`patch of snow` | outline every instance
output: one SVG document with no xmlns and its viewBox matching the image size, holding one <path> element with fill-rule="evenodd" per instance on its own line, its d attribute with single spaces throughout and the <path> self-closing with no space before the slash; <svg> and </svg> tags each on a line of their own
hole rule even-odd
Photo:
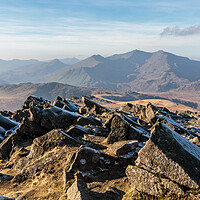
<svg viewBox="0 0 200 200">
<path fill-rule="evenodd" d="M 131 141 L 126 144 L 131 144 L 138 143 L 138 141 L 136 140 L 132 141 Z"/>
<path fill-rule="evenodd" d="M 200 148 L 186 139 L 166 125 L 164 124 L 162 124 L 165 129 L 169 129 L 172 133 L 173 136 L 176 140 L 183 148 L 184 149 L 189 153 L 195 157 L 200 161 Z"/>
<path fill-rule="evenodd" d="M 86 147 L 84 148 L 94 152 L 95 153 L 99 154 L 102 153 L 97 150 L 89 147 Z"/>
<path fill-rule="evenodd" d="M 87 164 L 86 163 L 86 160 L 84 159 L 80 159 L 80 163 L 83 165 Z"/>
<path fill-rule="evenodd" d="M 64 132 L 60 130 L 58 131 L 61 132 L 61 133 L 69 138 L 74 140 L 74 138 Z"/>
</svg>

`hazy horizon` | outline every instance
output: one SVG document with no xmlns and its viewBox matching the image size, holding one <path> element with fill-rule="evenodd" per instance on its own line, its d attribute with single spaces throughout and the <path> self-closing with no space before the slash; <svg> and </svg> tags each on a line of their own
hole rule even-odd
<svg viewBox="0 0 200 200">
<path fill-rule="evenodd" d="M 13 59 L 30 59 L 47 60 L 55 58 L 59 58 L 74 57 L 82 59 L 94 54 L 99 54 L 106 57 L 114 54 L 118 54 L 131 51 L 135 49 L 140 49 L 143 51 L 154 52 L 159 50 L 163 50 L 178 55 L 188 57 L 191 59 L 200 60 L 200 21 L 200 2 L 197 0 L 191 1 L 181 0 L 169 0 L 164 2 L 160 0 L 146 0 L 142 1 L 122 0 L 103 0 L 99 2 L 88 0 L 81 0 L 67 1 L 63 0 L 57 1 L 52 0 L 34 1 L 20 0 L 16 1 L 12 0 L 1 0 L 0 5 L 0 59 L 8 60 Z"/>
</svg>

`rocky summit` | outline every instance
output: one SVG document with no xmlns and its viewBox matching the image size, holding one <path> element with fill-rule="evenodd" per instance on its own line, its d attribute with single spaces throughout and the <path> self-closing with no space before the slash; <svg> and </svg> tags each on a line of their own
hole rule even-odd
<svg viewBox="0 0 200 200">
<path fill-rule="evenodd" d="M 25 101 L 21 109 L 13 112 L 9 111 L 0 111 L 0 199 L 32 200 L 36 199 L 61 200 L 99 200 L 168 199 L 200 199 L 200 112 L 172 112 L 164 107 L 157 107 L 150 103 L 146 106 L 137 104 L 133 105 L 129 103 L 116 110 L 109 109 L 93 101 L 88 97 L 82 97 L 83 106 L 78 105 L 71 101 L 57 96 L 54 102 L 39 97 L 29 96 Z"/>
</svg>

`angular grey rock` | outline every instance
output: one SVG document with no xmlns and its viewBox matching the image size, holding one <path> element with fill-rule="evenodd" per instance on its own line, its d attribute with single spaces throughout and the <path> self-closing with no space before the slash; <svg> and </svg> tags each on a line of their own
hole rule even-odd
<svg viewBox="0 0 200 200">
<path fill-rule="evenodd" d="M 110 110 L 106 108 L 91 100 L 86 97 L 82 97 L 82 100 L 88 109 L 88 111 L 91 111 L 95 113 L 96 114 L 100 114 L 104 112 L 110 112 Z"/>
<path fill-rule="evenodd" d="M 111 144 L 118 141 L 127 140 L 128 138 L 128 130 L 130 126 L 128 122 L 127 122 L 119 116 L 117 115 L 115 116 L 114 116 L 112 120 L 110 130 L 111 128 L 111 130 L 106 140 L 106 143 Z"/>
<path fill-rule="evenodd" d="M 8 118 L 3 116 L 4 115 L 0 115 L 0 126 L 4 128 L 5 130 L 9 130 L 19 125 L 18 124 L 18 123 Z"/>
<path fill-rule="evenodd" d="M 90 200 L 89 191 L 86 184 L 83 180 L 76 177 L 74 183 L 68 188 L 67 193 L 67 199 L 72 200 Z"/>
<path fill-rule="evenodd" d="M 51 150 L 57 146 L 80 146 L 80 143 L 78 142 L 70 136 L 68 135 L 64 132 L 57 129 L 56 129 L 54 130 L 53 130 L 40 137 L 36 138 L 33 140 L 33 144 L 31 145 L 31 149 L 29 154 L 28 157 L 33 159 L 34 158 L 41 156 L 46 152 Z"/>
<path fill-rule="evenodd" d="M 44 126 L 45 128 L 49 128 L 49 126 L 51 126 L 50 129 L 57 128 L 65 128 L 73 124 L 73 121 L 80 117 L 82 117 L 82 115 L 74 113 L 70 111 L 66 110 L 56 107 L 50 107 L 52 108 L 44 109 L 42 111 L 42 115 L 41 126 Z"/>
<path fill-rule="evenodd" d="M 179 186 L 168 179 L 159 177 L 151 173 L 146 170 L 141 169 L 135 166 L 129 165 L 126 170 L 126 174 L 128 178 L 131 182 L 132 183 L 132 187 L 138 191 L 149 195 L 160 197 L 168 194 L 165 193 L 167 192 L 171 192 L 177 195 L 183 195 L 184 193 L 182 189 Z"/>
<path fill-rule="evenodd" d="M 111 153 L 115 155 L 115 156 L 119 156 L 127 154 L 132 151 L 133 151 L 137 148 L 139 143 L 137 142 L 139 141 L 134 140 L 136 141 L 129 141 L 125 140 L 127 141 L 121 141 L 113 143 L 107 150 L 110 154 Z"/>
<path fill-rule="evenodd" d="M 152 122 L 155 123 L 157 119 L 156 116 L 156 115 L 159 111 L 159 109 L 155 106 L 149 102 L 145 108 L 146 109 L 142 109 L 141 112 L 140 118 L 146 122 L 148 123 Z"/>
<path fill-rule="evenodd" d="M 91 148 L 82 146 L 75 152 L 74 152 L 68 160 L 66 164 L 65 172 L 67 173 L 70 172 L 74 172 L 79 171 L 84 172 L 91 171 L 95 172 L 96 171 L 101 171 L 101 169 L 107 169 L 111 168 L 113 169 L 120 166 L 119 160 L 118 159 L 114 157 L 101 152 Z"/>
<path fill-rule="evenodd" d="M 110 132 L 106 140 L 104 141 L 108 144 L 111 144 L 118 141 L 128 140 L 132 140 L 147 141 L 149 138 L 148 132 L 140 127 L 141 126 L 135 127 L 131 126 L 128 122 L 121 117 L 117 115 L 115 115 L 110 119 L 113 121 L 109 122 L 108 121 L 107 127 L 109 123 L 111 123 L 110 128 Z"/>
<path fill-rule="evenodd" d="M 1 173 L 0 174 L 0 181 L 8 181 L 12 179 L 13 177 L 13 176 Z"/>
<path fill-rule="evenodd" d="M 0 159 L 5 160 L 3 159 L 7 159 L 9 158 L 12 151 L 15 145 L 19 144 L 20 143 L 20 139 L 21 140 L 19 135 L 15 133 L 10 134 L 7 138 L 4 139 L 0 145 Z"/>
<path fill-rule="evenodd" d="M 151 133 L 151 137 L 140 151 L 138 157 L 136 161 L 136 166 L 145 169 L 150 172 L 154 174 L 158 174 L 167 178 L 174 182 L 178 183 L 180 185 L 193 189 L 199 189 L 200 185 L 200 148 L 193 144 L 183 137 L 164 124 L 159 123 L 154 126 Z"/>
<path fill-rule="evenodd" d="M 84 128 L 83 126 L 77 125 L 73 125 L 69 127 L 70 128 L 66 130 L 66 133 L 71 136 L 74 137 L 84 136 L 84 134 L 88 134 L 89 133 L 88 129 Z"/>
</svg>

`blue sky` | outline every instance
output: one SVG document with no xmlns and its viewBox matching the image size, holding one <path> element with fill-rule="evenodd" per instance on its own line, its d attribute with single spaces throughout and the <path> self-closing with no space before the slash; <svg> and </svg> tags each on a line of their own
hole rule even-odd
<svg viewBox="0 0 200 200">
<path fill-rule="evenodd" d="M 11 59 L 15 58 L 26 59 L 32 58 L 45 59 L 71 57 L 73 56 L 83 58 L 95 54 L 100 54 L 104 56 L 108 56 L 117 53 L 127 52 L 136 49 L 153 52 L 161 49 L 167 51 L 177 54 L 200 60 L 200 0 L 170 0 L 166 1 L 156 0 L 101 0 L 97 1 L 91 0 L 57 0 L 0 0 L 0 59 Z"/>
</svg>

